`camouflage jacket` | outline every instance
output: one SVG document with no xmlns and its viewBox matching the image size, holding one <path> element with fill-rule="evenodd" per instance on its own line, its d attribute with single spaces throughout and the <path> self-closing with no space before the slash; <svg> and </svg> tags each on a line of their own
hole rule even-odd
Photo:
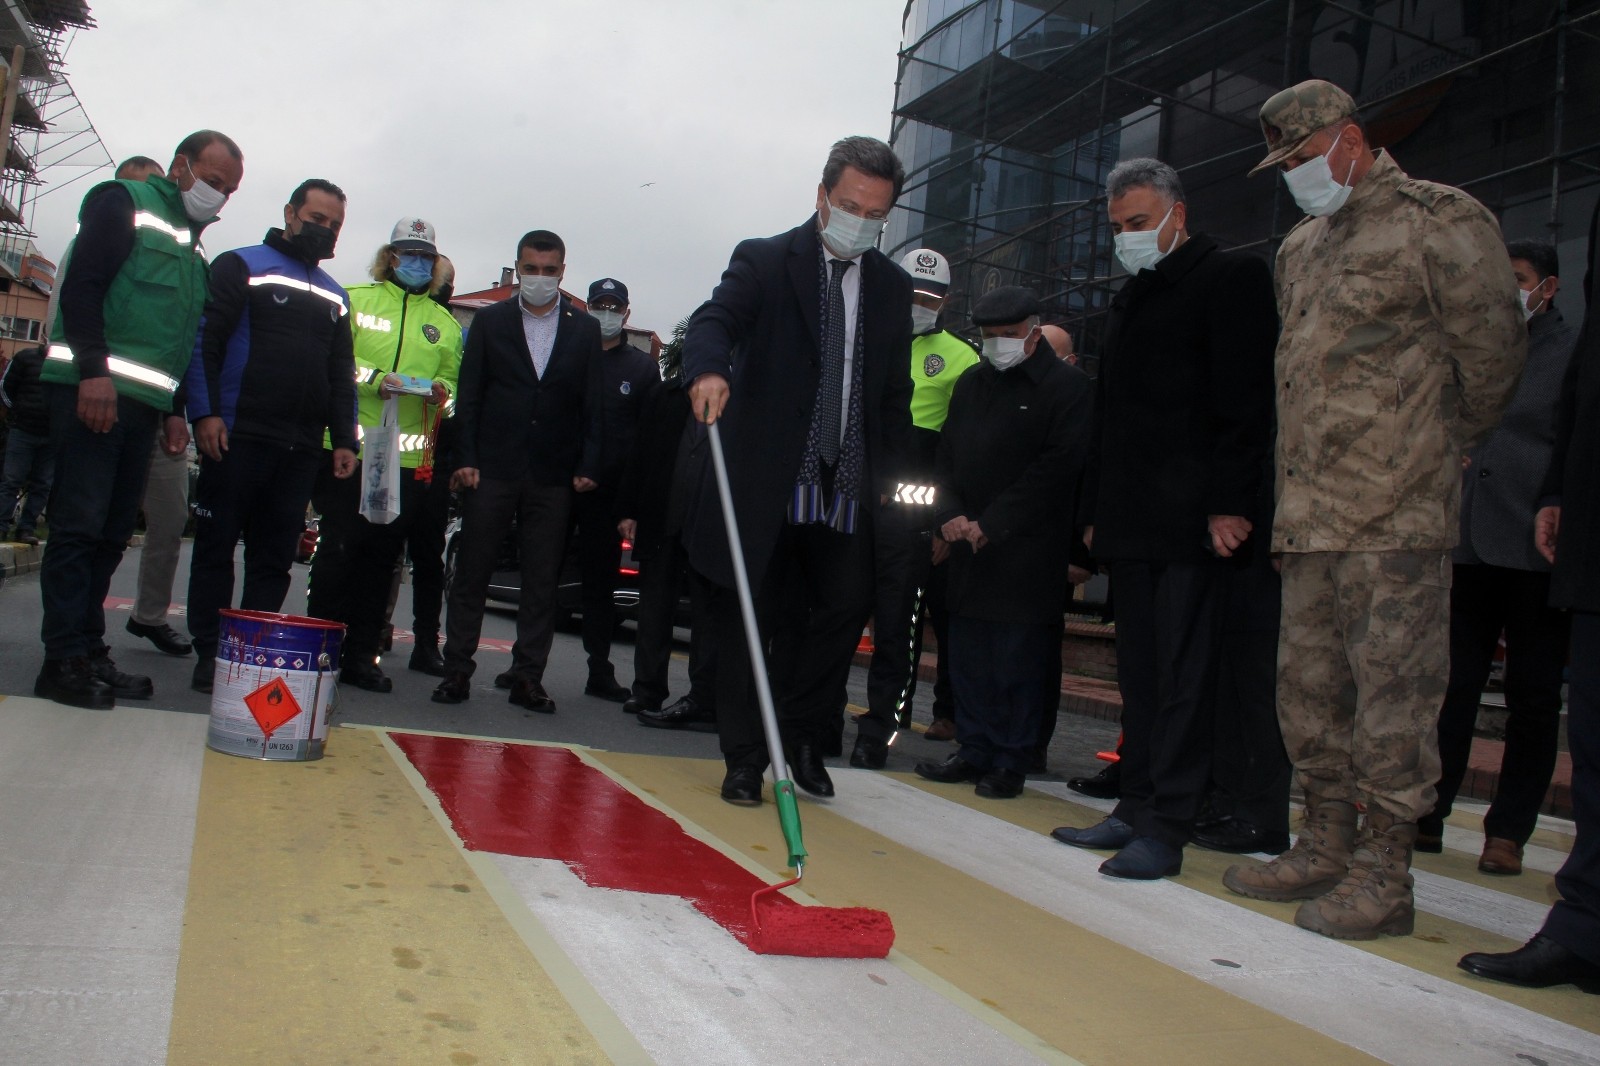
<svg viewBox="0 0 1600 1066">
<path fill-rule="evenodd" d="M 1409 177 L 1383 152 L 1340 210 L 1325 218 L 1307 217 L 1287 235 L 1276 260 L 1276 281 L 1282 329 L 1275 360 L 1278 427 L 1276 450 L 1277 499 L 1272 549 L 1291 552 L 1336 551 L 1449 550 L 1457 541 L 1461 458 L 1467 448 L 1493 428 L 1516 387 L 1528 344 L 1517 288 L 1497 223 L 1484 207 L 1461 190 Z"/>
</svg>

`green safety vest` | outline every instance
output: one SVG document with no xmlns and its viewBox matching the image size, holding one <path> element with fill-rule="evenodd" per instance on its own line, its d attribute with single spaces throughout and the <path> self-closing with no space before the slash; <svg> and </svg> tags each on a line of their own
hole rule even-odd
<svg viewBox="0 0 1600 1066">
<path fill-rule="evenodd" d="M 457 388 L 462 351 L 462 328 L 452 314 L 426 294 L 408 294 L 392 281 L 347 287 L 351 309 L 359 426 L 371 428 L 381 424 L 383 402 L 378 391 L 385 375 L 392 373 L 444 382 L 452 401 Z M 423 397 L 399 396 L 397 410 L 402 468 L 418 468 L 424 455 L 431 421 L 440 413 L 426 405 Z"/>
<path fill-rule="evenodd" d="M 89 192 L 84 203 L 110 183 L 124 187 L 133 199 L 134 245 L 104 297 L 103 312 L 108 370 L 118 393 L 165 411 L 173 410 L 173 397 L 190 363 L 208 290 L 208 266 L 198 248 L 201 227 L 187 219 L 178 187 L 168 179 L 154 177 L 142 182 L 122 180 L 104 183 Z M 66 309 L 63 305 L 57 315 L 41 380 L 64 384 L 77 384 L 80 376 L 66 339 Z M 64 280 L 70 268 L 70 255 L 60 274 Z"/>
<path fill-rule="evenodd" d="M 957 379 L 979 361 L 979 355 L 968 342 L 948 331 L 942 330 L 927 334 L 915 336 L 912 343 L 911 376 L 913 384 L 913 394 L 910 408 L 913 424 L 919 428 L 936 432 L 941 430 L 947 418 L 950 399 Z"/>
</svg>

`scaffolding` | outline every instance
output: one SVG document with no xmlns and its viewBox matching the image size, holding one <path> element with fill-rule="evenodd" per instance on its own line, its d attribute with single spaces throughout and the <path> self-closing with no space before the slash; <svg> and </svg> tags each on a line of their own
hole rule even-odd
<svg viewBox="0 0 1600 1066">
<path fill-rule="evenodd" d="M 1183 180 L 1194 224 L 1224 245 L 1270 255 L 1300 215 L 1275 175 L 1244 176 L 1265 151 L 1257 119 L 1259 107 L 1276 90 L 1309 77 L 1325 77 L 1353 91 L 1375 146 L 1390 147 L 1410 174 L 1465 188 L 1497 213 L 1509 235 L 1579 240 L 1600 178 L 1600 0 L 908 0 L 898 70 L 892 141 L 908 168 L 908 181 L 885 244 L 893 256 L 925 244 L 946 253 L 953 266 L 950 321 L 965 322 L 972 298 L 999 284 L 1033 286 L 1086 352 L 1095 351 L 1118 276 L 1106 214 L 1103 179 L 1118 159 L 1147 154 L 1172 163 Z"/>
</svg>

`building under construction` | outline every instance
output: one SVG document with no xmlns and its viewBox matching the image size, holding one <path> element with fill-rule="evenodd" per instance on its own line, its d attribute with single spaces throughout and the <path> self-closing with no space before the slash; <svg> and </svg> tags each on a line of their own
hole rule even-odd
<svg viewBox="0 0 1600 1066">
<path fill-rule="evenodd" d="M 1544 237 L 1557 241 L 1568 274 L 1578 275 L 1600 176 L 1600 0 L 1001 0 L 908 0 L 904 14 L 892 142 L 908 169 L 908 183 L 883 244 L 892 255 L 925 244 L 949 255 L 955 276 L 948 322 L 963 323 L 973 295 L 1002 284 L 1027 284 L 1040 292 L 1086 353 L 1094 353 L 1110 295 L 1120 283 L 1105 207 L 1104 178 L 1119 159 L 1151 155 L 1173 164 L 1185 181 L 1193 229 L 1269 256 L 1301 215 L 1275 173 L 1244 176 L 1265 152 L 1257 117 L 1260 105 L 1278 89 L 1313 76 L 1337 82 L 1357 99 L 1375 145 L 1388 148 L 1411 175 L 1463 187 L 1495 211 L 1508 238 Z"/>
</svg>

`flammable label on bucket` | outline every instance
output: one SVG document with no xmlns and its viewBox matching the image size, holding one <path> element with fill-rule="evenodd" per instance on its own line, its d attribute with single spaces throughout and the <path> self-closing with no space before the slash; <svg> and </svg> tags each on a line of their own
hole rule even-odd
<svg viewBox="0 0 1600 1066">
<path fill-rule="evenodd" d="M 336 675 L 331 669 L 319 675 L 313 663 L 309 670 L 292 666 L 296 656 L 305 664 L 309 658 L 303 650 L 277 649 L 260 646 L 217 656 L 207 745 L 217 750 L 254 757 L 290 760 L 318 758 L 327 734 L 327 719 L 336 688 Z M 260 705 L 277 693 L 277 704 L 267 703 L 269 736 L 251 706 L 252 697 Z M 290 713 L 294 706 L 301 708 L 300 713 Z"/>
</svg>

